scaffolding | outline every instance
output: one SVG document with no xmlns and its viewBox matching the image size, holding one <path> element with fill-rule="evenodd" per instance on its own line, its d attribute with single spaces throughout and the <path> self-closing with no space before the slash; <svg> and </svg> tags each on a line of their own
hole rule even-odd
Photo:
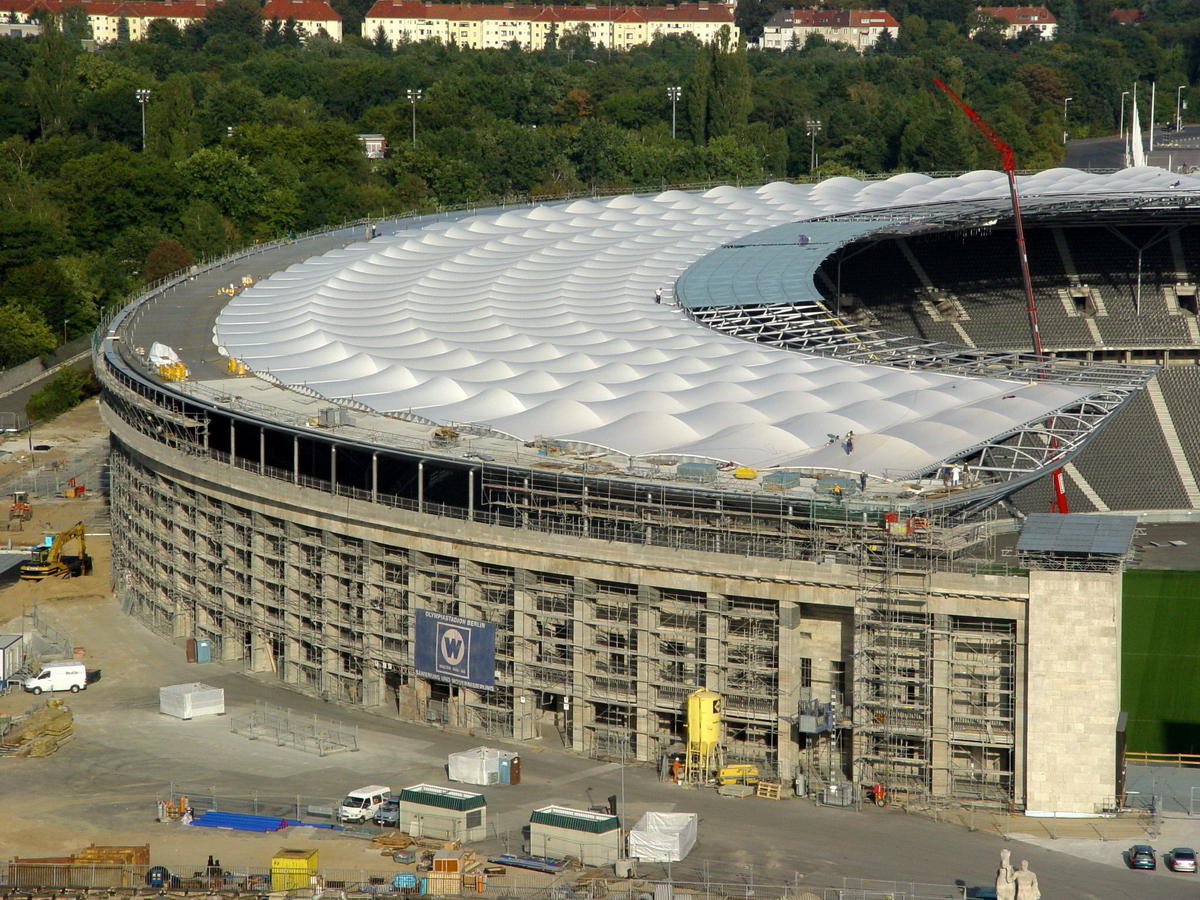
<svg viewBox="0 0 1200 900">
<path fill-rule="evenodd" d="M 1017 625 L 1014 619 L 938 614 L 931 610 L 935 522 L 913 533 L 911 521 L 885 529 L 877 542 L 862 545 L 854 622 L 854 773 L 860 783 L 880 785 L 889 793 L 917 803 L 929 796 L 1012 804 L 1015 790 Z"/>
</svg>

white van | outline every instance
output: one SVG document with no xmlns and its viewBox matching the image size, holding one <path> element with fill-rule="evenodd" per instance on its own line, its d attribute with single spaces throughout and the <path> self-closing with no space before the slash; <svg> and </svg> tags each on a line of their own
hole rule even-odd
<svg viewBox="0 0 1200 900">
<path fill-rule="evenodd" d="M 351 791 L 343 801 L 340 810 L 340 819 L 345 822 L 364 822 L 374 817 L 375 814 L 392 795 L 390 788 L 383 786 L 374 785 Z"/>
<path fill-rule="evenodd" d="M 45 663 L 38 675 L 30 677 L 23 684 L 24 690 L 37 695 L 45 691 L 66 691 L 77 692 L 87 687 L 86 669 L 83 663 L 71 661 Z"/>
</svg>

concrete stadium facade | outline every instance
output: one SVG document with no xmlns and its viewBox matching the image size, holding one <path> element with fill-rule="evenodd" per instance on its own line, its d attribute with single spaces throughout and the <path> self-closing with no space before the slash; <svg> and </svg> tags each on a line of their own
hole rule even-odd
<svg viewBox="0 0 1200 900">
<path fill-rule="evenodd" d="M 226 378 L 208 337 L 224 301 L 214 293 L 232 274 L 266 275 L 358 236 L 333 233 L 311 243 L 282 245 L 170 284 L 123 311 L 97 335 L 96 364 L 112 439 L 113 576 L 126 610 L 171 639 L 208 638 L 221 661 L 327 699 L 445 728 L 520 741 L 558 741 L 582 755 L 656 763 L 682 740 L 685 696 L 703 686 L 723 696 L 726 759 L 749 762 L 785 780 L 803 773 L 810 788 L 845 780 L 885 784 L 895 792 L 999 802 L 1036 812 L 1095 814 L 1115 804 L 1121 592 L 1119 564 L 1086 571 L 1018 569 L 995 575 L 961 564 L 960 549 L 987 537 L 990 521 L 904 506 L 897 496 L 837 501 L 756 485 L 756 490 L 612 472 L 580 448 L 552 467 L 493 447 L 493 435 L 464 426 L 451 446 L 429 437 L 431 423 L 391 417 L 350 401 L 333 404 L 354 418 L 324 417 L 331 399 L 260 379 Z M 422 611 L 490 623 L 496 627 L 495 690 L 479 690 L 416 674 L 415 620 Z M 167 382 L 144 361 L 151 339 L 173 344 L 193 371 L 189 383 Z M 894 528 L 885 507 L 920 523 L 911 531 Z"/>
</svg>

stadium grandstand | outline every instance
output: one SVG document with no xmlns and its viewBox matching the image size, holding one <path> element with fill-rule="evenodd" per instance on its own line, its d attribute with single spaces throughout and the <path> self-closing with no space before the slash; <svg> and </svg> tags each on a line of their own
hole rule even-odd
<svg viewBox="0 0 1200 900">
<path fill-rule="evenodd" d="M 1051 354 L 1032 354 L 1005 223 L 1010 210 L 1004 175 L 918 176 L 592 198 L 392 220 L 371 240 L 361 226 L 266 246 L 158 285 L 102 326 L 94 349 L 112 441 L 113 571 L 125 609 L 168 637 L 210 640 L 216 659 L 339 703 L 515 741 L 558 741 L 580 754 L 655 763 L 682 751 L 690 779 L 712 777 L 687 751 L 683 709 L 690 693 L 706 688 L 722 695 L 722 757 L 816 790 L 844 782 L 879 783 L 900 794 L 990 801 L 1040 812 L 1093 813 L 1113 806 L 1119 683 L 1120 578 L 1135 520 L 1071 515 L 1023 534 L 1012 561 L 995 562 L 1000 504 L 1034 495 L 1048 474 L 1066 465 L 1073 503 L 1108 489 L 1116 507 L 1127 453 L 1170 462 L 1196 451 L 1195 422 L 1170 413 L 1190 387 L 1185 359 L 1194 330 L 1186 211 L 1200 196 L 1200 181 L 1146 168 L 1101 175 L 1059 169 L 1021 178 L 1038 294 Z M 1103 268 L 1121 246 L 1139 249 L 1141 290 Z M 1140 496 L 1183 509 L 1190 495 L 1182 476 Z M 1131 445 L 1124 421 L 1155 432 Z"/>
</svg>

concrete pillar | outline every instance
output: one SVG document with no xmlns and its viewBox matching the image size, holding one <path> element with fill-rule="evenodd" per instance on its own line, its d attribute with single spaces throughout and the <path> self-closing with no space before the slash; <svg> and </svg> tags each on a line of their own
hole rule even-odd
<svg viewBox="0 0 1200 900">
<path fill-rule="evenodd" d="M 294 484 L 298 483 L 299 469 L 299 438 L 297 434 L 293 438 L 293 482 Z"/>
<path fill-rule="evenodd" d="M 1026 808 L 1028 812 L 1095 814 L 1115 796 L 1116 724 L 1120 709 L 1121 573 L 1031 570 L 1029 574 L 1026 677 Z"/>
<path fill-rule="evenodd" d="M 336 444 L 331 444 L 331 493 L 337 494 L 337 448 Z"/>
<path fill-rule="evenodd" d="M 474 504 L 475 482 L 475 471 L 473 468 L 468 470 L 468 520 L 474 521 Z"/>
<path fill-rule="evenodd" d="M 376 450 L 372 455 L 371 484 L 371 496 L 372 502 L 376 502 L 378 498 L 378 453 Z"/>
<path fill-rule="evenodd" d="M 800 603 L 790 600 L 782 600 L 779 604 L 779 639 L 778 653 L 779 667 L 777 697 L 777 731 L 778 735 L 777 748 L 780 779 L 787 783 L 794 773 L 799 760 L 799 747 L 792 723 L 797 711 L 800 694 L 800 658 L 805 655 L 801 651 L 801 626 Z"/>
<path fill-rule="evenodd" d="M 260 426 L 259 455 L 259 474 L 265 474 L 265 428 Z"/>
<path fill-rule="evenodd" d="M 945 795 L 949 792 L 950 739 L 950 692 L 951 666 L 950 661 L 952 645 L 949 633 L 950 617 L 943 615 L 934 615 L 931 638 L 930 693 L 932 732 L 931 755 L 931 790 L 934 795 Z"/>
<path fill-rule="evenodd" d="M 230 452 L 231 464 L 236 464 L 236 425 L 233 419 L 230 419 Z"/>
<path fill-rule="evenodd" d="M 419 461 L 417 469 L 417 500 L 418 512 L 424 512 L 424 461 Z"/>
</svg>

